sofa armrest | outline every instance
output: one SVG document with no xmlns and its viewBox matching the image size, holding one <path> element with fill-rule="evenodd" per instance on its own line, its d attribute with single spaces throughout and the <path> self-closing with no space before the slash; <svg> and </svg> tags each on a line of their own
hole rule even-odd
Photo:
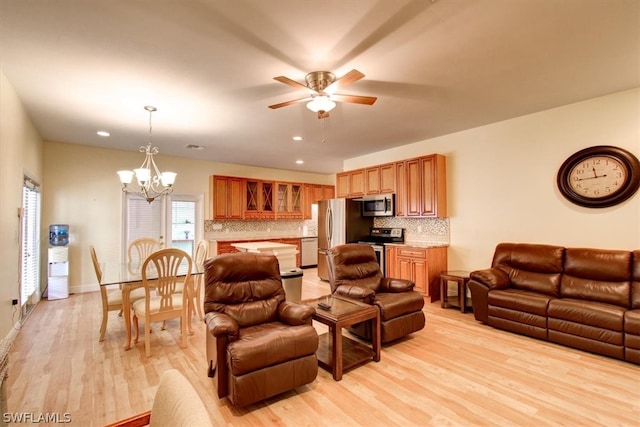
<svg viewBox="0 0 640 427">
<path fill-rule="evenodd" d="M 278 307 L 278 316 L 282 322 L 288 325 L 295 326 L 312 323 L 312 317 L 315 312 L 315 308 L 307 305 L 284 301 Z"/>
<path fill-rule="evenodd" d="M 340 285 L 335 289 L 334 294 L 348 298 L 357 300 L 368 304 L 372 304 L 374 300 L 375 296 L 375 292 L 370 289 L 358 286 L 350 285 Z"/>
<path fill-rule="evenodd" d="M 239 332 L 239 327 L 236 321 L 227 314 L 216 312 L 208 312 L 205 317 L 205 322 L 208 329 L 214 337 L 228 336 L 230 342 L 238 338 Z"/>
<path fill-rule="evenodd" d="M 384 277 L 380 283 L 380 291 L 388 293 L 396 293 L 407 292 L 412 291 L 415 285 L 414 281 L 404 279 L 388 278 Z"/>
<path fill-rule="evenodd" d="M 507 273 L 502 270 L 498 268 L 489 268 L 491 269 L 477 270 L 470 273 L 470 279 L 480 283 L 486 286 L 490 289 L 505 289 L 510 287 L 510 279 Z"/>
</svg>

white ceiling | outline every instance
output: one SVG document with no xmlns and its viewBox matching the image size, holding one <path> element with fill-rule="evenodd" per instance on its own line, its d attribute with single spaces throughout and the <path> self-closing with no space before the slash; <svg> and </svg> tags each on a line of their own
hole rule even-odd
<svg viewBox="0 0 640 427">
<path fill-rule="evenodd" d="M 153 116 L 153 142 L 163 154 L 225 162 L 324 173 L 339 172 L 345 159 L 640 86 L 640 0 L 304 0 L 0 0 L 0 65 L 44 139 L 136 151 L 148 142 L 148 114 L 142 107 L 152 105 L 159 109 Z M 273 111 L 266 106 L 305 96 L 305 92 L 272 80 L 281 74 L 302 83 L 307 72 L 326 69 L 340 76 L 355 68 L 367 75 L 340 93 L 379 97 L 373 106 L 339 103 L 328 119 L 320 120 L 301 103 Z M 207 147 L 202 151 L 186 150 L 188 143 Z M 108 139 L 95 135 L 100 128 L 112 133 Z M 291 141 L 294 134 L 304 136 L 303 142 Z M 296 158 L 306 162 L 296 166 Z"/>
</svg>

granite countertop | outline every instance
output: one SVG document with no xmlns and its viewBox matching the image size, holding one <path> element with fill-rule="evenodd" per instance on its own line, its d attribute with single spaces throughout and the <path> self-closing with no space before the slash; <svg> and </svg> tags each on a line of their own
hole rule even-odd
<svg viewBox="0 0 640 427">
<path fill-rule="evenodd" d="M 242 234 L 242 235 L 235 233 L 222 233 L 218 236 L 210 236 L 206 237 L 206 240 L 211 241 L 218 241 L 222 242 L 235 241 L 266 241 L 278 239 L 283 239 L 290 238 L 294 239 L 310 237 L 318 237 L 314 235 L 288 234 Z"/>
<path fill-rule="evenodd" d="M 431 248 L 448 247 L 450 244 L 436 243 L 432 243 L 416 241 L 406 241 L 403 243 L 387 243 L 384 245 L 391 246 L 408 247 L 427 248 Z"/>
</svg>

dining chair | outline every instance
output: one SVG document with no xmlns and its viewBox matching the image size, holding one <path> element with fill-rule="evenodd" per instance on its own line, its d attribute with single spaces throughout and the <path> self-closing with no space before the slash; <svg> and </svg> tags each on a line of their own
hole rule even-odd
<svg viewBox="0 0 640 427">
<path fill-rule="evenodd" d="M 204 279 L 204 275 L 198 275 L 193 277 L 193 296 L 190 300 L 191 304 L 190 305 L 189 320 L 193 314 L 194 310 L 193 306 L 195 305 L 200 320 L 203 322 L 204 318 L 202 300 L 202 291 Z M 195 255 L 195 263 L 200 266 L 203 266 L 208 257 L 209 242 L 205 240 L 201 240 L 198 244 Z"/>
<path fill-rule="evenodd" d="M 192 279 L 191 293 L 188 297 L 188 329 L 189 335 L 193 335 L 192 321 L 193 313 L 197 310 L 200 321 L 204 321 L 204 317 L 202 305 L 202 297 L 201 297 L 204 279 L 203 275 L 192 275 L 191 279 Z M 208 251 L 209 245 L 206 240 L 202 240 L 197 244 L 195 256 L 193 260 L 196 265 L 203 266 L 208 256 Z M 177 283 L 176 292 L 183 292 L 183 283 Z"/>
<path fill-rule="evenodd" d="M 139 238 L 134 240 L 129 244 L 127 254 L 128 257 L 127 260 L 130 265 L 131 263 L 138 262 L 140 266 L 144 261 L 150 255 L 154 252 L 160 250 L 162 246 L 161 242 L 155 239 L 151 238 Z"/>
<path fill-rule="evenodd" d="M 133 310 L 133 322 L 135 333 L 134 343 L 139 341 L 139 319 L 143 319 L 145 331 L 145 356 L 150 357 L 150 346 L 151 322 L 159 322 L 174 318 L 180 318 L 181 334 L 181 347 L 186 348 L 188 297 L 191 291 L 191 279 L 192 259 L 187 253 L 179 249 L 169 248 L 157 251 L 148 256 L 144 262 L 141 270 L 143 287 L 145 294 L 145 298 L 138 300 L 132 304 Z M 179 282 L 183 282 L 188 287 L 187 292 L 177 293 L 176 288 Z M 149 271 L 155 268 L 155 274 L 149 278 Z M 180 275 L 181 266 L 185 274 Z"/>
<path fill-rule="evenodd" d="M 122 311 L 122 293 L 121 289 L 115 289 L 100 285 L 102 278 L 102 271 L 94 246 L 90 245 L 90 253 L 101 294 L 102 306 L 102 321 L 100 331 L 99 342 L 103 342 L 108 321 L 108 315 L 110 311 Z M 132 291 L 130 295 L 131 302 L 144 298 L 145 294 L 143 289 L 139 288 Z"/>
</svg>

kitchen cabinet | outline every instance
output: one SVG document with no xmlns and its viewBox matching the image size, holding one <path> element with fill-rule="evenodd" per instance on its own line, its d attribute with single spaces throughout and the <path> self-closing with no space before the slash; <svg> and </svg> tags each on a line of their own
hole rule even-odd
<svg viewBox="0 0 640 427">
<path fill-rule="evenodd" d="M 310 184 L 304 184 L 304 194 L 303 198 L 304 210 L 303 215 L 304 219 L 312 219 L 312 205 L 317 203 L 321 200 L 326 200 L 334 198 L 335 187 L 330 185 Z"/>
<path fill-rule="evenodd" d="M 363 169 L 353 171 L 349 172 L 349 197 L 354 197 L 363 196 L 365 193 L 365 170 Z"/>
<path fill-rule="evenodd" d="M 386 246 L 387 270 L 387 277 L 411 280 L 415 283 L 415 290 L 421 293 L 432 302 L 437 301 L 440 297 L 440 274 L 447 271 L 447 247 L 424 247 L 402 246 Z"/>
<path fill-rule="evenodd" d="M 395 163 L 371 167 L 365 169 L 365 195 L 395 193 Z"/>
<path fill-rule="evenodd" d="M 303 184 L 299 183 L 286 183 L 278 182 L 276 185 L 276 219 L 303 219 Z"/>
<path fill-rule="evenodd" d="M 350 180 L 350 172 L 344 172 L 336 174 L 336 198 L 349 198 L 350 186 L 349 184 Z"/>
<path fill-rule="evenodd" d="M 434 154 L 396 163 L 396 216 L 403 217 L 447 217 L 446 193 L 446 161 L 443 155 Z"/>
<path fill-rule="evenodd" d="M 213 220 L 243 219 L 243 215 L 244 211 L 243 206 L 244 180 L 238 177 L 218 176 L 212 175 L 210 178 L 210 198 L 212 205 Z"/>
<path fill-rule="evenodd" d="M 273 182 L 250 179 L 245 179 L 245 197 L 244 218 L 258 220 L 275 220 L 274 195 L 274 188 L 275 184 Z"/>
<path fill-rule="evenodd" d="M 396 175 L 395 186 L 396 189 L 395 194 L 395 215 L 398 217 L 402 217 L 406 215 L 406 162 L 402 161 L 395 164 L 395 177 Z"/>
</svg>

